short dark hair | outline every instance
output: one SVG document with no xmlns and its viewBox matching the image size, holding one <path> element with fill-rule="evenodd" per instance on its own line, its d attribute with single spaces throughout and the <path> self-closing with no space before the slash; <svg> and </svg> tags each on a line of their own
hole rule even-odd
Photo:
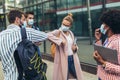
<svg viewBox="0 0 120 80">
<path fill-rule="evenodd" d="M 105 12 L 104 12 L 100 18 L 101 21 L 110 27 L 110 28 L 114 34 L 120 34 L 120 10 L 112 9 L 113 10 L 109 10 Z"/>
<path fill-rule="evenodd" d="M 21 18 L 22 16 L 22 14 L 24 14 L 22 11 L 18 10 L 11 10 L 8 14 L 8 20 L 10 23 L 14 23 L 16 18 L 16 17 Z"/>
<path fill-rule="evenodd" d="M 34 15 L 34 12 L 30 11 L 25 13 L 25 17 L 27 18 L 29 14 Z"/>
</svg>

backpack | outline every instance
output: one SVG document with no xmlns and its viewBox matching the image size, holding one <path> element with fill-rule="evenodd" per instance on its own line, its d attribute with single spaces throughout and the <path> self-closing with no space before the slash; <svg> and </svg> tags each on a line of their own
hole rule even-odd
<svg viewBox="0 0 120 80">
<path fill-rule="evenodd" d="M 57 45 L 56 44 L 52 42 L 51 45 L 50 49 L 51 55 L 54 59 L 55 56 L 56 48 Z M 59 34 L 58 33 L 57 37 L 60 37 L 60 33 L 61 33 L 60 31 Z"/>
<path fill-rule="evenodd" d="M 26 30 L 25 28 L 21 28 L 21 32 L 22 40 L 18 45 L 17 49 L 15 50 L 14 55 L 15 60 L 18 70 L 19 75 L 18 80 L 47 80 L 46 75 L 47 65 L 46 63 L 42 61 L 41 56 L 39 56 L 37 52 L 37 48 L 35 44 L 32 43 L 32 41 L 27 40 Z"/>
</svg>

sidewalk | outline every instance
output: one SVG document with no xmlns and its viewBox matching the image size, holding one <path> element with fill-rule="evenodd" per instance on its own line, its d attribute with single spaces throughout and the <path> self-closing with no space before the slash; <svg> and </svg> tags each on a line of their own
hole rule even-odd
<svg viewBox="0 0 120 80">
<path fill-rule="evenodd" d="M 49 61 L 45 60 L 43 60 L 47 63 L 48 67 L 46 75 L 47 75 L 47 80 L 52 80 L 53 67 L 53 63 Z M 97 76 L 83 71 L 84 79 L 85 80 L 97 80 Z M 0 61 L 0 80 L 4 80 L 3 77 L 2 66 Z M 71 80 L 73 80 L 72 78 Z"/>
</svg>

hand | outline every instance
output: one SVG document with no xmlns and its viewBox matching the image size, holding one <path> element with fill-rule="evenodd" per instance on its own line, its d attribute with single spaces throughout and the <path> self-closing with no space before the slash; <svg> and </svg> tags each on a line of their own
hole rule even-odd
<svg viewBox="0 0 120 80">
<path fill-rule="evenodd" d="M 102 34 L 100 32 L 100 28 L 99 28 L 95 30 L 95 35 L 96 41 L 100 40 Z"/>
<path fill-rule="evenodd" d="M 106 61 L 104 60 L 103 59 L 96 50 L 95 52 L 94 50 L 93 56 L 96 61 L 102 64 L 106 64 Z"/>
<path fill-rule="evenodd" d="M 61 37 L 62 41 L 62 43 L 60 44 L 65 45 L 66 43 L 66 41 L 64 37 Z"/>
<path fill-rule="evenodd" d="M 41 45 L 43 43 L 41 42 L 35 42 L 34 44 L 37 46 Z"/>
<path fill-rule="evenodd" d="M 62 40 L 62 44 L 65 45 L 66 43 L 66 41 L 64 40 Z"/>
<path fill-rule="evenodd" d="M 73 43 L 72 48 L 73 52 L 76 52 L 77 50 L 77 45 L 74 45 Z"/>
</svg>

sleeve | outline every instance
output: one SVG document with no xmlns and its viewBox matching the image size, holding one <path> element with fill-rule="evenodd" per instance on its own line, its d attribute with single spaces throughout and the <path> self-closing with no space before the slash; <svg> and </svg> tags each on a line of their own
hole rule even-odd
<svg viewBox="0 0 120 80">
<path fill-rule="evenodd" d="M 98 41 L 93 42 L 98 45 L 102 45 L 102 41 L 100 40 Z"/>
<path fill-rule="evenodd" d="M 51 32 L 49 32 L 47 33 L 48 37 L 48 41 L 49 39 L 52 43 L 53 42 L 58 45 L 61 45 L 62 41 L 62 39 L 56 36 L 59 35 L 60 35 L 60 30 L 55 30 Z"/>
<path fill-rule="evenodd" d="M 41 42 L 47 39 L 48 36 L 47 35 L 45 32 L 40 31 L 30 28 L 26 28 L 27 38 L 29 40 L 33 42 Z"/>
<path fill-rule="evenodd" d="M 113 73 L 120 74 L 120 65 L 116 65 L 108 62 L 106 62 L 106 65 L 105 70 L 110 73 Z"/>
<path fill-rule="evenodd" d="M 120 65 L 115 64 L 108 62 L 106 62 L 105 70 L 112 73 L 119 74 L 120 74 Z M 120 45 L 119 40 L 115 40 L 111 45 L 113 48 L 117 50 L 118 54 L 118 61 L 120 64 L 120 46 L 119 48 Z"/>
<path fill-rule="evenodd" d="M 77 49 L 77 51 L 75 52 L 77 52 L 79 48 L 77 42 L 77 38 L 74 36 L 73 32 L 70 31 L 72 36 L 73 36 L 73 44 L 76 45 Z"/>
</svg>

